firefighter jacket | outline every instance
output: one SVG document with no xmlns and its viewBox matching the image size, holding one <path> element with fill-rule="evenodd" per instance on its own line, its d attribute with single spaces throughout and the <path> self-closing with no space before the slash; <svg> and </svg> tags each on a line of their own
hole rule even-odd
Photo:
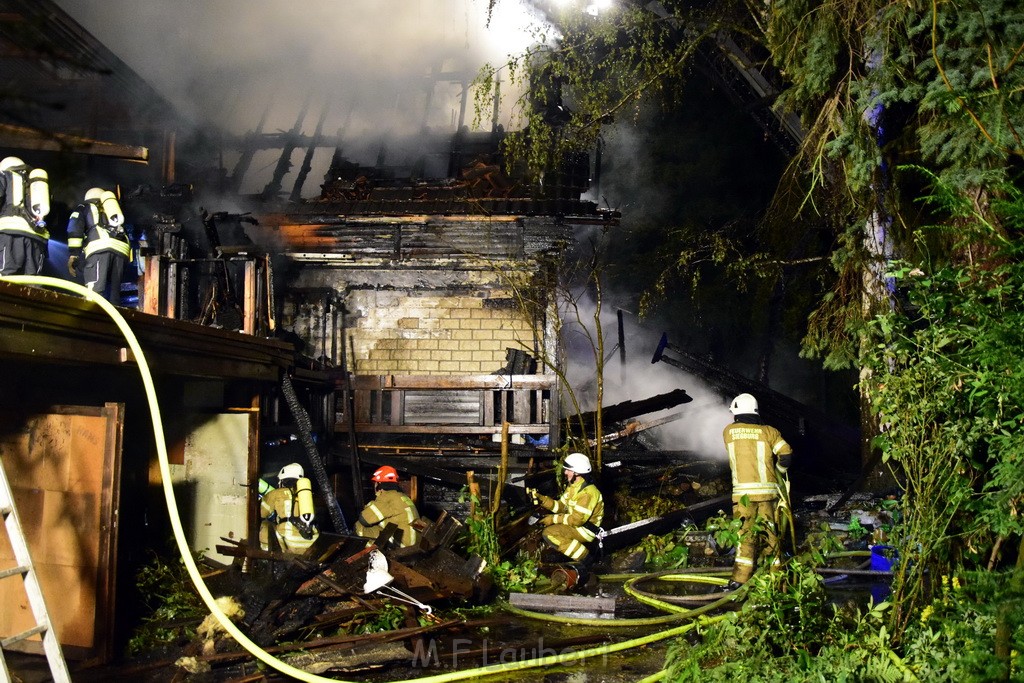
<svg viewBox="0 0 1024 683">
<path fill-rule="evenodd" d="M 540 496 L 540 504 L 553 513 L 542 520 L 545 525 L 560 524 L 576 527 L 584 539 L 589 542 L 595 538 L 600 531 L 600 525 L 603 520 L 604 506 L 602 494 L 596 486 L 578 475 L 557 500 L 546 496 Z"/>
<path fill-rule="evenodd" d="M 48 187 L 44 184 L 39 191 L 32 186 L 37 181 L 33 176 L 41 172 L 45 179 L 45 171 L 31 169 L 27 164 L 0 171 L 0 227 L 0 232 L 31 238 L 40 242 L 46 242 L 50 235 L 42 218 L 49 212 Z M 33 213 L 34 208 L 40 213 Z M 33 200 L 39 203 L 32 204 Z"/>
<path fill-rule="evenodd" d="M 724 429 L 723 435 L 732 475 L 733 501 L 738 501 L 745 495 L 750 502 L 774 500 L 780 497 L 780 479 L 787 469 L 792 451 L 791 447 L 782 437 L 779 431 L 771 426 L 737 421 L 730 424 Z"/>
<path fill-rule="evenodd" d="M 84 245 L 84 253 L 87 258 L 90 254 L 108 251 L 115 252 L 127 258 L 131 255 L 130 243 L 122 224 L 112 225 L 104 209 L 100 200 L 87 200 L 75 208 L 70 216 L 67 228 L 69 252 L 74 256 L 81 252 Z"/>
<path fill-rule="evenodd" d="M 407 547 L 417 545 L 419 541 L 419 531 L 412 525 L 420 516 L 413 501 L 394 485 L 383 484 L 375 498 L 363 508 L 355 525 L 356 534 L 365 538 L 376 539 L 387 524 L 394 523 L 401 532 L 401 547 Z"/>
<path fill-rule="evenodd" d="M 261 518 L 270 522 L 273 526 L 283 550 L 290 552 L 301 552 L 310 546 L 319 537 L 319 532 L 314 524 L 307 524 L 298 516 L 297 493 L 293 487 L 286 485 L 271 490 L 261 498 Z"/>
</svg>

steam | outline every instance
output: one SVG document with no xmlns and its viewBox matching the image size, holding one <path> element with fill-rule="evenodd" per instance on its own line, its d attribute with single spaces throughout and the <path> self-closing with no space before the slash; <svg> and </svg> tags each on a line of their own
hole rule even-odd
<svg viewBox="0 0 1024 683">
<path fill-rule="evenodd" d="M 265 134 L 291 130 L 306 100 L 310 106 L 301 131 L 311 136 L 323 108 L 329 107 L 322 134 L 331 136 L 344 133 L 346 158 L 371 165 L 386 146 L 390 163 L 400 162 L 404 153 L 417 153 L 415 138 L 427 129 L 452 134 L 459 120 L 463 90 L 485 63 L 504 64 L 508 55 L 522 52 L 532 41 L 531 32 L 539 20 L 525 1 L 507 0 L 497 3 L 488 24 L 488 0 L 308 0 L 299 4 L 282 0 L 205 0 L 201 2 L 168 2 L 161 0 L 55 0 L 64 9 L 195 124 L 238 135 L 254 130 L 266 111 Z M 264 152 L 254 159 L 244 192 L 261 188 L 270 177 L 278 152 Z M 516 89 L 503 82 L 501 122 L 508 128 Z M 332 151 L 321 149 L 315 157 L 311 179 L 322 178 Z M 473 125 L 474 111 L 471 99 L 465 106 L 465 125 Z M 480 126 L 489 131 L 492 119 L 487 111 Z M 316 194 L 317 182 L 308 182 L 306 195 Z M 431 73 L 445 73 L 447 81 L 428 78 Z M 225 166 L 231 170 L 236 157 L 226 155 Z M 294 170 L 300 164 L 301 149 L 292 160 Z"/>
<path fill-rule="evenodd" d="M 698 378 L 665 363 L 652 364 L 651 360 L 662 332 L 640 324 L 632 314 L 624 314 L 624 330 L 626 354 L 625 364 L 621 363 L 619 349 L 613 350 L 618 341 L 616 309 L 605 300 L 601 314 L 601 322 L 604 333 L 604 406 L 631 400 L 638 401 L 679 389 L 685 390 L 694 400 L 690 403 L 636 417 L 642 424 L 675 414 L 681 415 L 680 419 L 651 429 L 647 434 L 655 439 L 663 450 L 692 451 L 702 459 L 723 460 L 725 455 L 721 431 L 731 420 L 726 399 Z M 585 297 L 577 303 L 579 318 L 590 330 L 589 338 L 580 327 L 574 310 L 564 327 L 567 356 L 566 378 L 575 391 L 585 411 L 595 409 L 595 356 L 590 340 L 596 337 L 593 328 L 595 305 L 592 298 Z"/>
</svg>

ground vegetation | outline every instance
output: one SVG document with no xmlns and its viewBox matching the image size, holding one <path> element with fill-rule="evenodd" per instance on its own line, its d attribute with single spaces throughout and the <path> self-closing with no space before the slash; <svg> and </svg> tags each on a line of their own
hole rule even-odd
<svg viewBox="0 0 1024 683">
<path fill-rule="evenodd" d="M 1024 6 L 1005 0 L 980 2 L 807 0 L 783 3 L 661 1 L 623 4 L 602 15 L 560 10 L 535 48 L 504 67 L 535 86 L 524 106 L 523 133 L 510 136 L 509 155 L 534 169 L 535 179 L 567 152 L 596 149 L 609 124 L 641 119 L 645 110 L 676 108 L 703 50 L 720 48 L 724 36 L 734 40 L 778 89 L 774 110 L 800 119 L 796 150 L 756 223 L 664 227 L 665 248 L 674 254 L 644 300 L 653 308 L 669 286 L 687 285 L 696 299 L 716 289 L 696 286 L 709 278 L 768 300 L 798 271 L 812 287 L 786 288 L 787 309 L 801 312 L 801 354 L 831 369 L 856 369 L 866 425 L 883 468 L 891 472 L 900 493 L 889 542 L 898 549 L 892 602 L 807 621 L 804 609 L 822 600 L 797 564 L 781 576 L 759 578 L 744 609 L 704 634 L 702 648 L 670 661 L 673 679 L 742 674 L 751 680 L 941 680 L 1008 680 L 1022 677 L 1012 654 L 1020 642 L 1021 556 L 1021 504 L 1024 499 L 1021 428 L 1024 406 L 1020 329 L 1023 299 L 1021 171 L 1024 152 Z M 735 659 L 736 643 L 758 651 Z"/>
</svg>

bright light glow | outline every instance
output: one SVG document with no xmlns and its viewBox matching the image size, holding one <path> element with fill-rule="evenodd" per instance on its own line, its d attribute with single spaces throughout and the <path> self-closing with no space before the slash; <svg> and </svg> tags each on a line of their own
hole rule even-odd
<svg viewBox="0 0 1024 683">
<path fill-rule="evenodd" d="M 586 7 L 586 12 L 592 16 L 597 16 L 601 13 L 606 11 L 612 8 L 614 4 L 614 0 L 594 0 Z"/>
<path fill-rule="evenodd" d="M 537 41 L 533 35 L 533 30 L 537 25 L 537 20 L 533 9 L 523 2 L 500 2 L 495 5 L 487 30 L 487 35 L 489 39 L 489 51 L 492 55 L 497 51 L 501 57 L 521 53 Z"/>
</svg>

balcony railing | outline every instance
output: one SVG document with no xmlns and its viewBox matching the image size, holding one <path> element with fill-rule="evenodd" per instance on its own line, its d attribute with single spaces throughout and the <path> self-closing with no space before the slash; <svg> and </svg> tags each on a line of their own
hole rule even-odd
<svg viewBox="0 0 1024 683">
<path fill-rule="evenodd" d="M 551 419 L 551 393 L 556 384 L 554 375 L 498 375 L 442 376 L 381 375 L 377 376 L 354 376 L 350 387 L 354 394 L 354 423 L 356 432 L 408 434 L 500 434 L 503 422 L 510 422 L 510 434 L 549 434 Z M 338 400 L 339 412 L 336 427 L 338 432 L 349 430 L 348 400 Z M 344 382 L 337 387 L 340 392 L 349 391 Z"/>
</svg>

